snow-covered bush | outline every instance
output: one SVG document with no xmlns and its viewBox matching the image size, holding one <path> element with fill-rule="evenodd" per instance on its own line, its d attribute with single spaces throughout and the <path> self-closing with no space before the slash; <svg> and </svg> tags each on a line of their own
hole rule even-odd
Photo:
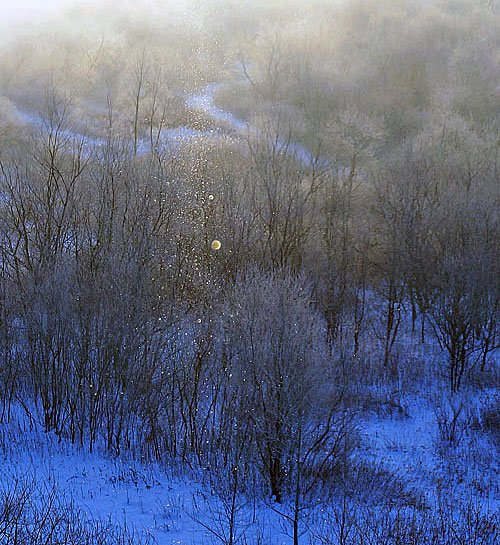
<svg viewBox="0 0 500 545">
<path fill-rule="evenodd" d="M 152 545 L 152 541 L 148 536 L 136 532 L 132 529 L 116 525 L 109 521 L 102 520 L 78 508 L 71 502 L 60 496 L 56 488 L 47 488 L 48 485 L 36 485 L 24 478 L 13 481 L 4 486 L 0 493 L 0 545 Z"/>
</svg>

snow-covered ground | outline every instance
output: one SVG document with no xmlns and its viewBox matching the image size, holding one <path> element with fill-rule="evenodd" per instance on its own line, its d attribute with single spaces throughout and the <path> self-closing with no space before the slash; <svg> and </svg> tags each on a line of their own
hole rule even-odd
<svg viewBox="0 0 500 545">
<path fill-rule="evenodd" d="M 225 531 L 223 509 L 210 486 L 201 484 L 204 479 L 203 475 L 195 472 L 191 473 L 155 463 L 146 463 L 126 457 L 121 458 L 111 457 L 101 451 L 92 453 L 64 441 L 60 442 L 54 434 L 45 434 L 33 421 L 29 423 L 20 410 L 9 423 L 0 424 L 0 480 L 3 490 L 7 490 L 17 482 L 25 480 L 38 486 L 43 490 L 56 489 L 58 498 L 82 511 L 95 521 L 99 520 L 132 530 L 139 536 L 148 538 L 158 545 L 206 545 L 221 541 L 214 535 Z M 263 505 L 257 506 L 253 503 L 240 510 L 237 520 L 242 531 L 256 539 L 260 535 L 268 545 L 287 545 L 290 539 L 283 534 L 277 515 Z"/>
<path fill-rule="evenodd" d="M 150 463 L 126 457 L 111 457 L 102 451 L 92 453 L 43 432 L 19 410 L 11 422 L 0 424 L 0 479 L 5 489 L 17 479 L 27 477 L 45 487 L 55 487 L 59 495 L 95 520 L 99 519 L 137 531 L 137 535 L 146 536 L 159 545 L 207 545 L 222 541 L 217 537 L 227 529 L 223 508 L 201 471 L 182 470 L 177 465 Z M 361 438 L 356 457 L 388 472 L 406 483 L 415 496 L 421 495 L 431 509 L 436 499 L 436 488 L 441 483 L 465 497 L 474 492 L 487 511 L 498 512 L 500 497 L 497 461 L 493 452 L 486 451 L 492 445 L 487 442 L 462 445 L 448 460 L 459 464 L 451 470 L 457 479 L 456 487 L 450 484 L 450 470 L 437 449 L 438 439 L 435 409 L 426 396 L 409 396 L 404 403 L 406 414 L 365 415 L 358 421 Z M 281 519 L 272 509 L 271 504 L 242 504 L 237 517 L 238 528 L 250 539 L 249 543 L 258 543 L 258 535 L 268 545 L 285 545 L 292 542 Z M 488 480 L 489 493 L 479 494 L 477 479 Z M 479 446 L 486 450 L 471 459 L 469 449 Z M 488 466 L 482 468 L 478 459 Z M 304 543 L 311 543 L 305 536 Z"/>
</svg>

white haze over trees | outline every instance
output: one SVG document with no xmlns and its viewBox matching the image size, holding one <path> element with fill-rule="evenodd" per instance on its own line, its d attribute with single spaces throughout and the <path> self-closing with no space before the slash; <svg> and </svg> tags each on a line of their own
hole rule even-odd
<svg viewBox="0 0 500 545">
<path fill-rule="evenodd" d="M 65 9 L 76 4 L 75 0 L 47 0 L 43 1 L 35 0 L 20 0 L 17 2 L 11 2 L 7 0 L 1 0 L 0 5 L 1 24 L 2 32 L 4 32 L 13 26 L 27 23 L 31 24 L 44 19 L 52 17 L 61 10 Z"/>
<path fill-rule="evenodd" d="M 499 542 L 500 470 L 500 220 L 499 133 L 500 13 L 496 2 L 477 0 L 255 0 L 103 1 L 0 2 L 0 482 L 0 545 L 495 545 Z"/>
</svg>

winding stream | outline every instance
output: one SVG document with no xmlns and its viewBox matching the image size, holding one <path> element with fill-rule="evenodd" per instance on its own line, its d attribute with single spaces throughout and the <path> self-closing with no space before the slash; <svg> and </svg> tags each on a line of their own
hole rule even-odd
<svg viewBox="0 0 500 545">
<path fill-rule="evenodd" d="M 222 83 L 210 83 L 202 89 L 200 93 L 189 96 L 186 102 L 186 107 L 202 112 L 217 123 L 221 123 L 229 126 L 232 131 L 238 134 L 247 134 L 259 135 L 259 129 L 250 126 L 247 121 L 237 117 L 233 113 L 223 110 L 215 105 L 215 96 L 218 90 L 222 87 Z M 276 143 L 278 147 L 284 149 L 288 155 L 292 156 L 305 167 L 310 167 L 317 159 L 307 148 L 296 142 L 287 142 L 284 138 L 279 138 Z M 328 164 L 326 160 L 319 161 L 324 165 Z"/>
<path fill-rule="evenodd" d="M 215 103 L 215 96 L 223 84 L 214 82 L 207 85 L 199 92 L 186 96 L 185 103 L 187 108 L 201 113 L 214 122 L 215 128 L 204 130 L 195 129 L 187 126 L 180 126 L 161 130 L 156 146 L 160 151 L 175 150 L 184 143 L 197 138 L 209 139 L 218 137 L 222 134 L 233 133 L 242 137 L 247 137 L 251 134 L 255 136 L 261 134 L 258 128 L 250 126 L 248 122 L 238 117 L 231 112 L 219 108 Z M 311 152 L 301 144 L 294 142 L 288 142 L 281 138 L 274 142 L 289 155 L 294 157 L 302 166 L 309 167 L 313 164 L 315 158 Z M 59 133 L 62 138 L 75 139 L 83 143 L 83 151 L 90 153 L 92 148 L 104 148 L 108 143 L 106 138 L 93 136 L 76 130 L 64 129 Z M 42 116 L 16 105 L 15 114 L 23 125 L 35 128 L 48 127 L 48 121 Z M 149 138 L 141 136 L 138 142 L 137 149 L 138 155 L 145 155 L 151 151 L 151 143 Z"/>
<path fill-rule="evenodd" d="M 186 102 L 186 106 L 191 109 L 200 111 L 218 123 L 226 124 L 233 130 L 237 132 L 247 131 L 250 128 L 247 122 L 237 117 L 230 112 L 218 108 L 215 104 L 215 95 L 222 85 L 219 83 L 210 83 L 202 89 L 201 93 L 188 96 Z"/>
</svg>

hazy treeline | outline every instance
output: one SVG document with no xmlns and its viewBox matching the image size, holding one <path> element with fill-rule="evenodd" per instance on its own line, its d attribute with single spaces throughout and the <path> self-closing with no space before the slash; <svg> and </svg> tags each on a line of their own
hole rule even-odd
<svg viewBox="0 0 500 545">
<path fill-rule="evenodd" d="M 421 381 L 444 383 L 455 393 L 465 384 L 493 384 L 499 337 L 500 291 L 498 136 L 497 56 L 492 45 L 499 15 L 485 3 L 461 2 L 432 4 L 354 2 L 343 8 L 324 2 L 286 12 L 283 24 L 263 24 L 258 6 L 235 13 L 226 2 L 202 15 L 203 31 L 196 34 L 197 24 L 152 27 L 147 21 L 124 20 L 109 38 L 70 36 L 67 30 L 41 47 L 13 44 L 3 55 L 0 167 L 1 304 L 0 335 L 0 420 L 8 420 L 12 406 L 20 402 L 34 419 L 41 418 L 45 429 L 91 449 L 103 443 L 113 454 L 129 450 L 146 458 L 175 459 L 225 475 L 223 496 L 233 500 L 241 491 L 293 502 L 290 520 L 296 534 L 306 505 L 357 470 L 352 457 L 358 441 L 353 419 L 362 390 L 378 383 L 416 391 Z M 228 79 L 218 98 L 259 128 L 241 137 L 222 131 L 217 138 L 194 137 L 173 150 L 158 145 L 168 127 L 208 128 L 214 123 L 185 106 L 184 96 L 223 73 Z M 308 164 L 294 154 L 296 141 L 314 153 Z M 432 361 L 414 360 L 421 346 L 433 353 Z M 266 2 L 266 10 L 285 13 L 280 2 Z M 21 124 L 20 111 L 29 112 L 31 128 Z M 211 250 L 212 240 L 221 240 L 221 250 Z M 236 63 L 241 74 L 233 81 Z"/>
</svg>

